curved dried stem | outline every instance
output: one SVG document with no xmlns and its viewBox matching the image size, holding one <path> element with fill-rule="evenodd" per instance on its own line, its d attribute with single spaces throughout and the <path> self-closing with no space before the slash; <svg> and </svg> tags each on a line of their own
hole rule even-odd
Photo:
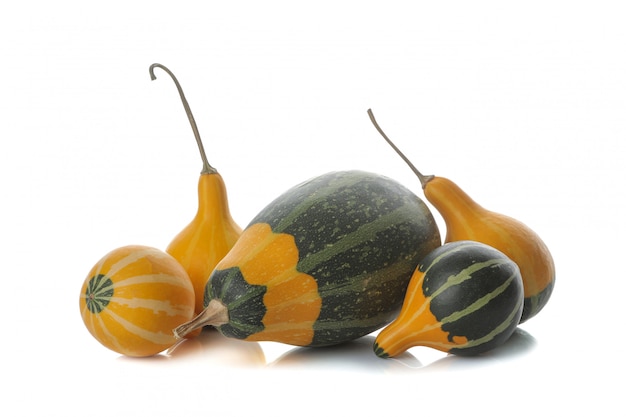
<svg viewBox="0 0 626 417">
<path fill-rule="evenodd" d="M 434 178 L 434 175 L 423 175 L 412 163 L 404 154 L 389 138 L 378 124 L 370 108 L 367 112 L 370 118 L 370 119 L 375 127 L 382 136 L 388 143 L 405 162 L 416 175 L 421 183 L 422 188 L 424 188 L 428 182 Z"/>
<path fill-rule="evenodd" d="M 151 79 L 155 80 L 154 68 L 160 68 L 170 76 L 174 82 L 176 86 L 183 104 L 186 113 L 192 128 L 201 156 L 203 163 L 203 168 L 200 174 L 206 174 L 217 173 L 217 170 L 211 166 L 208 162 L 201 138 L 194 118 L 181 86 L 174 74 L 166 67 L 157 63 L 155 63 L 150 66 L 149 71 Z"/>
</svg>

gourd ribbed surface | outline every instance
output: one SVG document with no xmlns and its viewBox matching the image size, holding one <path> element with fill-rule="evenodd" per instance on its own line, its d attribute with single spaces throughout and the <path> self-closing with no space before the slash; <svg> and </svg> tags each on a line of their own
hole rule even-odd
<svg viewBox="0 0 626 417">
<path fill-rule="evenodd" d="M 79 303 L 82 318 L 89 332 L 103 345 L 119 353 L 130 356 L 149 356 L 165 350 L 176 342 L 172 329 L 194 317 L 194 294 L 191 282 L 186 272 L 175 259 L 166 253 L 154 248 L 139 246 L 126 246 L 112 251 L 103 257 L 90 271 L 82 286 Z"/>
</svg>

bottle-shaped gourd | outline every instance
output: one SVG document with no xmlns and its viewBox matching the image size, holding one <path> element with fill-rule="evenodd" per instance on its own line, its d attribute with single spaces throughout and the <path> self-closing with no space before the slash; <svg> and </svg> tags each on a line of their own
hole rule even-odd
<svg viewBox="0 0 626 417">
<path fill-rule="evenodd" d="M 411 278 L 401 311 L 395 320 L 378 334 L 374 346 L 375 353 L 381 358 L 394 357 L 415 346 L 423 346 L 458 355 L 473 356 L 489 351 L 505 343 L 516 329 L 523 310 L 523 285 L 518 265 L 500 251 L 488 245 L 474 241 L 456 241 L 439 246 L 423 258 Z"/>
<path fill-rule="evenodd" d="M 242 233 L 242 229 L 233 219 L 230 212 L 225 182 L 217 170 L 208 163 L 202 142 L 193 115 L 180 85 L 173 73 L 161 64 L 153 64 L 150 68 L 150 75 L 152 80 L 156 79 L 154 68 L 160 68 L 169 74 L 176 85 L 198 145 L 203 164 L 198 183 L 198 210 L 192 221 L 174 238 L 166 249 L 168 253 L 178 260 L 188 273 L 192 281 L 195 294 L 195 314 L 201 312 L 204 308 L 204 290 L 209 277 L 216 264 L 227 254 Z"/>
<path fill-rule="evenodd" d="M 526 321 L 537 314 L 547 303 L 552 293 L 555 281 L 555 266 L 553 258 L 547 246 L 539 236 L 525 224 L 511 217 L 485 209 L 477 203 L 456 184 L 447 178 L 431 175 L 427 176 L 420 173 L 410 161 L 392 142 L 385 134 L 377 123 L 371 111 L 367 110 L 371 121 L 383 137 L 410 167 L 419 179 L 426 198 L 440 213 L 446 225 L 447 230 L 445 242 L 469 240 L 485 243 L 503 252 L 519 266 L 524 286 L 524 305 L 520 323 Z"/>
</svg>

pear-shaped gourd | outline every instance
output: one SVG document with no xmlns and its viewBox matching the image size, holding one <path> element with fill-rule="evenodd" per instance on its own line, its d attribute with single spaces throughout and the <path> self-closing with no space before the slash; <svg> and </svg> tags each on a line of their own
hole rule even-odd
<svg viewBox="0 0 626 417">
<path fill-rule="evenodd" d="M 518 266 L 502 252 L 482 243 L 474 241 L 459 241 L 441 245 L 423 258 L 411 278 L 399 316 L 377 336 L 374 347 L 375 354 L 383 358 L 396 356 L 414 346 L 425 346 L 449 353 L 466 356 L 478 355 L 501 345 L 508 340 L 517 327 L 523 309 L 523 285 Z"/>
<path fill-rule="evenodd" d="M 223 178 L 214 167 L 208 163 L 201 139 L 194 119 L 179 82 L 170 70 L 160 64 L 153 64 L 150 68 L 150 73 L 152 80 L 156 79 L 153 68 L 159 67 L 169 74 L 175 83 L 192 127 L 203 162 L 203 166 L 198 183 L 198 210 L 192 221 L 174 238 L 166 249 L 168 253 L 180 262 L 187 272 L 192 281 L 195 294 L 195 313 L 197 314 L 204 309 L 204 289 L 210 275 L 215 266 L 235 244 L 242 232 L 241 228 L 233 219 L 230 212 L 226 188 Z"/>
<path fill-rule="evenodd" d="M 367 110 L 371 121 L 383 137 L 410 167 L 420 180 L 426 199 L 436 208 L 445 222 L 447 230 L 445 242 L 464 240 L 471 240 L 481 242 L 500 250 L 517 263 L 520 269 L 524 285 L 524 308 L 520 323 L 526 321 L 534 316 L 546 305 L 553 291 L 555 280 L 555 266 L 553 258 L 546 244 L 533 230 L 519 220 L 486 209 L 477 203 L 454 182 L 446 178 L 432 175 L 426 176 L 420 173 L 410 161 L 393 143 L 382 130 L 376 121 L 371 110 Z"/>
</svg>

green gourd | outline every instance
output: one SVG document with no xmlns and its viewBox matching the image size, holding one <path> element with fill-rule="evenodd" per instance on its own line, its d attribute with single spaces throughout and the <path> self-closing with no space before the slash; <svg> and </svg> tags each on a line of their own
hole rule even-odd
<svg viewBox="0 0 626 417">
<path fill-rule="evenodd" d="M 384 358 L 396 356 L 415 346 L 425 346 L 445 352 L 466 356 L 479 355 L 505 343 L 516 329 L 522 313 L 524 299 L 522 278 L 517 264 L 500 251 L 480 242 L 470 241 L 458 241 L 445 244 L 435 249 L 422 260 L 411 279 L 402 308 L 397 318 L 380 332 L 375 341 L 374 350 L 377 355 Z"/>
<path fill-rule="evenodd" d="M 439 231 L 430 211 L 421 199 L 408 189 L 392 179 L 377 174 L 361 171 L 341 171 L 324 174 L 292 187 L 268 205 L 250 222 L 233 248 L 218 264 L 210 277 L 205 290 L 205 310 L 190 321 L 175 329 L 175 333 L 179 338 L 199 327 L 211 324 L 227 337 L 253 341 L 273 341 L 299 346 L 327 346 L 355 339 L 379 329 L 395 318 L 402 304 L 409 280 L 419 261 L 441 243 Z"/>
</svg>

